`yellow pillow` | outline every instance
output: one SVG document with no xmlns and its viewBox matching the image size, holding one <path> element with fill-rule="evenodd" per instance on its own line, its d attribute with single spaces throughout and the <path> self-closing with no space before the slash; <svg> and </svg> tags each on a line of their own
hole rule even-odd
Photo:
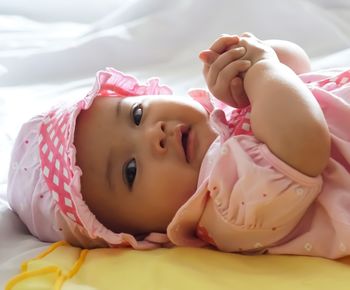
<svg viewBox="0 0 350 290">
<path fill-rule="evenodd" d="M 84 250 L 70 246 L 63 242 L 59 242 L 54 244 L 36 258 L 23 263 L 21 273 L 10 280 L 5 289 L 60 289 L 69 290 L 113 289 L 174 290 L 197 289 L 206 290 L 221 289 L 267 289 L 271 290 L 334 289 L 350 289 L 350 257 L 335 261 L 319 258 L 296 256 L 275 256 L 271 255 L 257 256 L 246 256 L 219 252 L 207 249 L 184 248 L 162 249 L 147 251 L 138 251 L 130 249 L 102 249 Z"/>
</svg>

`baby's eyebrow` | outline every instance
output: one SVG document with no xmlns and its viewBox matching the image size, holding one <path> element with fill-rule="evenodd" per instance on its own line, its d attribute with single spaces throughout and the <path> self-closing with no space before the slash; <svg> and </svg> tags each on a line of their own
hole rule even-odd
<svg viewBox="0 0 350 290">
<path fill-rule="evenodd" d="M 107 158 L 106 175 L 106 176 L 108 183 L 110 189 L 113 190 L 114 186 L 114 184 L 112 182 L 112 176 L 113 168 L 112 159 L 112 155 L 111 157 L 112 150 L 110 150 Z"/>
<path fill-rule="evenodd" d="M 118 118 L 121 113 L 121 105 L 123 101 L 124 100 L 120 98 L 117 100 L 116 111 L 116 115 Z"/>
</svg>

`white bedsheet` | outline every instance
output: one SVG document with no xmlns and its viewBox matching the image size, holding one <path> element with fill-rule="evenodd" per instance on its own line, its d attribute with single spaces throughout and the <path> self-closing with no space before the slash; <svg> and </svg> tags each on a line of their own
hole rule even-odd
<svg viewBox="0 0 350 290">
<path fill-rule="evenodd" d="M 0 285 L 2 289 L 6 280 L 17 272 L 21 261 L 33 256 L 48 245 L 30 236 L 16 215 L 10 210 L 6 201 L 6 187 L 9 158 L 13 142 L 21 123 L 35 114 L 45 110 L 60 99 L 84 95 L 92 83 L 95 71 L 110 66 L 137 75 L 142 81 L 152 76 L 159 76 L 162 82 L 171 85 L 176 93 L 183 94 L 188 88 L 204 86 L 197 54 L 201 49 L 205 49 L 220 33 L 237 33 L 245 31 L 251 31 L 261 38 L 280 38 L 294 41 L 304 47 L 311 57 L 314 70 L 337 66 L 350 66 L 350 0 L 311 0 L 307 1 L 269 0 L 262 1 L 258 0 L 237 1 L 231 0 L 180 0 L 176 1 L 156 0 L 104 0 L 94 1 L 74 0 L 54 0 L 50 1 L 38 0 L 1 0 L 0 5 Z"/>
</svg>

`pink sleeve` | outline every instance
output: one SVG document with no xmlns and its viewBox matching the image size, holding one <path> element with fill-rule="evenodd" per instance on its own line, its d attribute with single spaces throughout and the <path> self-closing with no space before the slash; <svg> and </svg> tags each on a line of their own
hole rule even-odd
<svg viewBox="0 0 350 290">
<path fill-rule="evenodd" d="M 229 139 L 225 143 L 209 177 L 208 188 L 210 196 L 197 228 L 197 233 L 199 237 L 216 246 L 221 250 L 231 252 L 260 250 L 270 246 L 282 239 L 295 227 L 311 204 L 320 192 L 322 185 L 322 177 L 309 177 L 292 168 L 272 154 L 265 144 L 259 143 L 255 137 L 241 135 Z"/>
</svg>

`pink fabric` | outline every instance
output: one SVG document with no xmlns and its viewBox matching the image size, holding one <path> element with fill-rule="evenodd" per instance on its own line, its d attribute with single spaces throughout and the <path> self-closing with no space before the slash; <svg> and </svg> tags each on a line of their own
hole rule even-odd
<svg viewBox="0 0 350 290">
<path fill-rule="evenodd" d="M 38 116 L 24 124 L 17 138 L 12 155 L 11 166 L 9 173 L 8 197 L 11 207 L 16 211 L 33 235 L 44 241 L 53 242 L 64 238 L 73 244 L 85 247 L 108 246 L 124 246 L 129 245 L 138 249 L 149 249 L 168 242 L 164 234 L 151 234 L 143 239 L 138 240 L 131 235 L 123 233 L 115 233 L 109 230 L 98 221 L 83 200 L 80 190 L 80 177 L 82 173 L 79 167 L 75 163 L 76 150 L 73 143 L 75 122 L 80 111 L 88 109 L 96 96 L 108 96 L 121 97 L 143 95 L 163 95 L 172 94 L 171 90 L 166 86 L 159 85 L 158 79 L 151 79 L 143 86 L 133 77 L 110 68 L 103 71 L 98 72 L 94 88 L 85 98 L 74 104 L 63 104 L 44 115 Z"/>
<path fill-rule="evenodd" d="M 329 126 L 332 138 L 332 157 L 323 175 L 312 179 L 298 172 L 274 156 L 265 145 L 254 138 L 250 126 L 250 107 L 234 110 L 213 98 L 205 90 L 193 90 L 188 93 L 205 107 L 210 114 L 212 126 L 218 131 L 219 136 L 209 149 L 202 164 L 196 193 L 179 210 L 168 228 L 167 235 L 162 233 L 150 233 L 147 237 L 137 238 L 125 233 L 114 233 L 103 226 L 91 212 L 83 200 L 80 190 L 80 170 L 75 164 L 75 148 L 73 142 L 75 120 L 81 110 L 88 109 L 97 95 L 121 97 L 137 95 L 172 94 L 167 86 L 160 86 L 157 79 L 150 80 L 146 85 L 142 85 L 134 78 L 112 69 L 98 72 L 93 90 L 79 102 L 55 108 L 45 115 L 38 116 L 23 125 L 15 143 L 9 173 L 8 198 L 11 205 L 35 236 L 44 241 L 54 241 L 65 239 L 75 245 L 84 247 L 117 246 L 131 246 L 137 249 L 148 249 L 164 246 L 180 245 L 189 246 L 215 246 L 220 250 L 232 252 L 261 252 L 309 255 L 336 258 L 350 254 L 350 180 L 349 176 L 350 164 L 350 134 L 348 128 L 350 121 L 350 86 L 348 69 L 338 73 L 329 71 L 301 76 L 321 105 Z"/>
<path fill-rule="evenodd" d="M 233 111 L 228 122 L 222 117 L 226 115 L 220 110 L 215 110 L 210 114 L 213 125 L 218 131 L 220 135 L 209 149 L 203 161 L 196 193 L 179 210 L 168 228 L 168 237 L 174 244 L 184 246 L 213 246 L 223 251 L 232 252 L 292 254 L 338 258 L 350 254 L 350 117 L 350 70 L 344 70 L 339 72 L 331 71 L 315 74 L 311 73 L 300 76 L 316 97 L 325 115 L 332 138 L 332 152 L 328 165 L 321 175 L 313 178 L 303 175 L 274 156 L 265 145 L 259 142 L 251 133 L 249 123 L 249 108 Z"/>
</svg>

